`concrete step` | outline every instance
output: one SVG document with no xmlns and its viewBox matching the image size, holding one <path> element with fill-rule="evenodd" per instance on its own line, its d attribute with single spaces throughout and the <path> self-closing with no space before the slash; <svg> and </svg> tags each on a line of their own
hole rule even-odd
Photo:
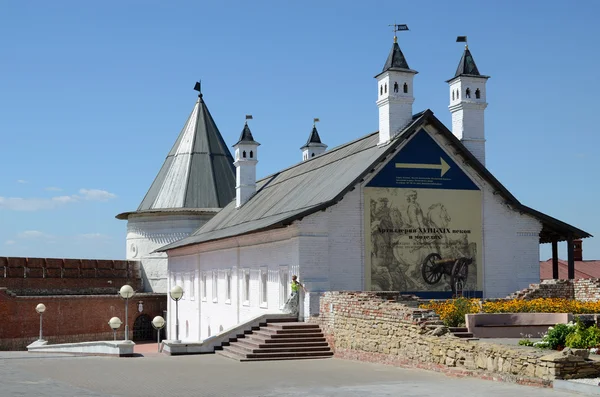
<svg viewBox="0 0 600 397">
<path fill-rule="evenodd" d="M 327 347 L 329 346 L 326 341 L 316 342 L 305 342 L 287 341 L 287 343 L 259 343 L 255 341 L 247 339 L 243 339 L 236 342 L 238 344 L 245 347 L 254 349 L 267 348 L 291 348 L 314 347 Z"/>
<path fill-rule="evenodd" d="M 270 326 L 266 327 L 261 327 L 260 331 L 266 332 L 272 334 L 302 334 L 319 333 L 322 331 L 318 328 L 311 327 L 313 328 L 298 328 L 286 329 L 288 328 L 282 329 L 273 328 Z"/>
<path fill-rule="evenodd" d="M 291 353 L 302 352 L 331 352 L 329 346 L 315 346 L 293 347 L 277 347 L 257 348 L 251 347 L 237 343 L 235 346 L 238 351 L 242 351 L 246 354 L 253 353 L 282 353 L 287 352 Z"/>
<path fill-rule="evenodd" d="M 305 337 L 290 339 L 282 338 L 274 339 L 267 337 L 252 334 L 247 336 L 243 339 L 250 341 L 261 344 L 270 344 L 307 343 L 322 342 L 326 342 L 325 336 L 317 337 Z"/>
<path fill-rule="evenodd" d="M 293 360 L 298 360 L 321 359 L 327 359 L 332 357 L 332 355 L 324 355 L 320 356 L 316 356 L 298 357 L 271 357 L 249 358 L 243 358 L 238 361 L 242 362 L 263 361 L 270 361 Z"/>
<path fill-rule="evenodd" d="M 268 339 L 280 339 L 303 338 L 308 338 L 323 337 L 323 333 L 318 330 L 313 330 L 312 332 L 306 333 L 297 332 L 293 333 L 285 333 L 281 334 L 277 333 L 273 333 L 262 330 L 255 331 L 250 335 L 256 335 L 263 338 Z"/>
<path fill-rule="evenodd" d="M 459 338 L 472 338 L 473 336 L 473 334 L 469 332 L 454 332 L 453 335 Z"/>
<path fill-rule="evenodd" d="M 305 323 L 299 322 L 291 322 L 289 323 L 269 323 L 267 327 L 265 328 L 274 329 L 287 329 L 285 330 L 292 329 L 317 329 L 321 330 L 318 324 Z"/>
<path fill-rule="evenodd" d="M 282 317 L 280 318 L 268 319 L 267 318 L 266 323 L 270 324 L 275 323 L 296 323 L 298 322 L 298 318 L 296 317 Z"/>
<path fill-rule="evenodd" d="M 333 352 L 329 351 L 327 352 L 297 352 L 289 353 L 291 352 L 269 353 L 251 353 L 246 355 L 246 358 L 286 358 L 309 357 L 320 357 L 333 356 Z"/>
<path fill-rule="evenodd" d="M 450 332 L 468 332 L 468 328 L 464 327 L 450 327 L 448 328 Z"/>
</svg>

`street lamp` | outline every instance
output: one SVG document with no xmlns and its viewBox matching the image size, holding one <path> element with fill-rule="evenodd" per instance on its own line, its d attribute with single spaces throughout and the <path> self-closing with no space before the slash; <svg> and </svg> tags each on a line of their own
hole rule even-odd
<svg viewBox="0 0 600 397">
<path fill-rule="evenodd" d="M 128 313 L 128 300 L 134 296 L 135 295 L 135 291 L 133 289 L 130 285 L 125 285 L 121 287 L 119 291 L 119 295 L 124 299 L 125 299 L 125 341 L 128 342 L 129 340 Z"/>
<path fill-rule="evenodd" d="M 112 330 L 113 330 L 114 336 L 114 341 L 116 341 L 116 332 L 118 328 L 122 325 L 122 321 L 117 317 L 112 317 L 109 321 L 108 323 Z"/>
<path fill-rule="evenodd" d="M 42 327 L 42 323 L 43 313 L 45 312 L 46 308 L 47 307 L 43 304 L 41 303 L 37 305 L 35 309 L 40 315 L 40 326 L 39 341 L 43 341 Z"/>
<path fill-rule="evenodd" d="M 158 352 L 160 352 L 160 333 L 162 329 L 165 325 L 165 319 L 161 316 L 156 316 L 152 321 L 152 326 L 157 330 L 158 338 L 157 342 L 158 348 Z"/>
<path fill-rule="evenodd" d="M 176 285 L 171 289 L 170 293 L 170 297 L 175 301 L 176 305 L 176 319 L 175 317 L 176 322 L 175 327 L 176 325 L 176 338 L 174 342 L 178 343 L 182 342 L 179 339 L 179 332 L 178 311 L 178 302 L 182 297 L 184 292 L 181 286 Z"/>
</svg>

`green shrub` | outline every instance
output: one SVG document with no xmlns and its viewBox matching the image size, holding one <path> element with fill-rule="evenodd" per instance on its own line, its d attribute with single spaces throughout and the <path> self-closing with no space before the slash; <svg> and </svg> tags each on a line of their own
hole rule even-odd
<svg viewBox="0 0 600 397">
<path fill-rule="evenodd" d="M 569 335 L 575 331 L 575 325 L 571 323 L 567 324 L 558 324 L 553 327 L 550 327 L 547 334 L 543 339 L 543 342 L 547 343 L 547 346 L 551 349 L 556 350 L 559 348 L 564 348 L 566 345 L 566 340 Z"/>
<path fill-rule="evenodd" d="M 534 344 L 531 340 L 527 339 L 521 339 L 520 341 L 519 339 L 518 345 L 525 346 L 533 346 Z"/>
<path fill-rule="evenodd" d="M 594 325 L 586 328 L 582 322 L 578 321 L 577 324 L 573 327 L 573 332 L 566 337 L 565 346 L 573 348 L 586 349 L 596 347 L 600 344 L 600 330 Z"/>
</svg>

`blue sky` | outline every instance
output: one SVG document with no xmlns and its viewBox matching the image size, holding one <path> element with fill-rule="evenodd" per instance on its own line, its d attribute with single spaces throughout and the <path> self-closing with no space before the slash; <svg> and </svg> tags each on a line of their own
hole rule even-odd
<svg viewBox="0 0 600 397">
<path fill-rule="evenodd" d="M 0 35 L 4 38 L 0 71 L 0 256 L 108 258 L 119 259 L 125 256 L 126 221 L 115 220 L 114 215 L 137 208 L 195 103 L 194 81 L 202 78 L 204 98 L 227 143 L 234 144 L 242 128 L 245 114 L 253 114 L 252 132 L 261 145 L 258 177 L 270 174 L 301 159 L 299 147 L 307 140 L 314 117 L 320 117 L 319 132 L 330 148 L 377 130 L 376 80 L 393 41 L 388 23 L 407 23 L 411 31 L 399 34 L 399 42 L 411 68 L 420 71 L 415 80 L 415 112 L 429 108 L 449 126 L 447 79 L 453 76 L 463 48 L 455 36 L 465 35 L 481 73 L 493 76 L 488 82 L 486 120 L 487 166 L 521 202 L 596 235 L 600 234 L 597 203 L 599 167 L 595 152 L 600 145 L 596 118 L 599 105 L 598 50 L 600 2 L 592 1 L 565 2 L 529 1 L 480 2 L 400 1 L 357 2 L 312 0 L 299 2 L 265 1 L 107 1 L 3 2 L 0 18 Z M 600 242 L 595 238 L 584 241 L 584 259 L 600 259 Z M 550 256 L 549 246 L 540 247 L 543 260 Z M 567 257 L 563 243 L 560 257 Z"/>
</svg>

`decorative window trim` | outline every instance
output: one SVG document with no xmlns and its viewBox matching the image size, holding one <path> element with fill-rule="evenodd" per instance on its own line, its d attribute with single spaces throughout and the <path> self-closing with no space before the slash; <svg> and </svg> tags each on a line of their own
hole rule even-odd
<svg viewBox="0 0 600 397">
<path fill-rule="evenodd" d="M 212 273 L 212 302 L 217 304 L 218 300 L 218 270 L 213 270 Z"/>
<path fill-rule="evenodd" d="M 206 272 L 202 272 L 201 275 L 201 300 L 204 302 L 208 301 L 207 300 L 207 284 L 206 282 L 207 276 Z"/>
<path fill-rule="evenodd" d="M 226 291 L 225 300 L 225 304 L 231 304 L 231 300 L 232 280 L 232 271 L 228 269 L 226 270 L 225 271 L 225 293 Z"/>
<path fill-rule="evenodd" d="M 289 295 L 288 290 L 290 282 L 289 267 L 286 265 L 281 265 L 279 268 L 279 289 L 280 287 L 279 296 L 279 309 L 283 309 L 286 301 Z M 285 279 L 283 278 L 285 273 Z"/>
<path fill-rule="evenodd" d="M 243 269 L 242 270 L 242 278 L 243 298 L 242 305 L 245 306 L 250 306 L 250 296 L 249 296 L 251 291 L 250 288 L 250 270 L 249 268 L 245 268 Z M 246 278 L 247 276 L 247 280 L 246 282 Z"/>
<path fill-rule="evenodd" d="M 268 267 L 261 267 L 259 275 L 259 283 L 260 291 L 259 295 L 260 297 L 259 308 L 268 308 Z"/>
</svg>

